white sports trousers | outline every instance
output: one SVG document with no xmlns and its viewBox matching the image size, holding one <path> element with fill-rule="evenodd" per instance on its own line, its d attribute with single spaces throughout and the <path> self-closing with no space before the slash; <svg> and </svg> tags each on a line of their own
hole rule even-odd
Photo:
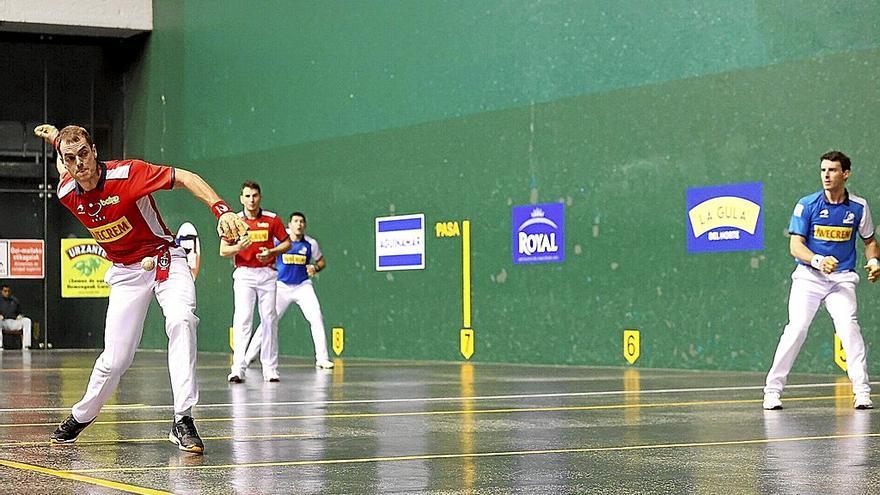
<svg viewBox="0 0 880 495">
<path fill-rule="evenodd" d="M 855 271 L 837 272 L 826 275 L 815 269 L 799 264 L 791 275 L 792 281 L 789 302 L 789 322 L 785 327 L 777 348 L 771 368 L 767 376 L 764 392 L 774 392 L 781 393 L 800 349 L 805 340 L 810 325 L 820 305 L 823 301 L 833 321 L 836 333 L 840 339 L 847 358 L 847 371 L 854 393 L 870 393 L 869 377 L 867 372 L 866 351 L 857 318 L 856 287 L 861 277 Z"/>
<path fill-rule="evenodd" d="M 165 316 L 165 330 L 168 337 L 168 362 L 173 394 L 175 416 L 192 416 L 192 408 L 198 401 L 198 388 L 196 380 L 196 363 L 197 347 L 196 334 L 199 318 L 195 315 L 196 301 L 195 287 L 191 271 L 187 264 L 185 252 L 180 248 L 171 248 L 172 260 L 168 279 L 160 283 L 155 282 L 155 271 L 144 271 L 139 264 L 123 265 L 115 264 L 106 272 L 105 281 L 111 286 L 106 318 L 104 350 L 97 359 L 84 396 L 72 409 L 73 418 L 79 422 L 88 422 L 94 419 L 117 386 L 122 375 L 131 364 L 142 336 L 144 322 L 151 299 L 154 294 Z"/>
<path fill-rule="evenodd" d="M 244 378 L 247 366 L 246 351 L 253 332 L 253 309 L 257 301 L 261 324 L 258 330 L 258 335 L 265 344 L 261 348 L 260 356 L 264 381 L 278 377 L 278 346 L 275 302 L 276 298 L 276 271 L 269 267 L 237 267 L 233 273 L 233 286 L 235 306 L 233 320 L 233 361 L 230 374 Z"/>
<path fill-rule="evenodd" d="M 274 333 L 277 343 L 278 323 L 292 303 L 296 303 L 309 323 L 314 346 L 316 362 L 329 360 L 324 323 L 320 305 L 311 280 L 307 280 L 293 286 L 277 280 L 276 299 L 275 307 L 277 316 Z M 252 361 L 260 351 L 262 342 L 260 336 L 264 331 L 258 331 L 251 341 L 247 351 L 247 362 Z"/>
</svg>

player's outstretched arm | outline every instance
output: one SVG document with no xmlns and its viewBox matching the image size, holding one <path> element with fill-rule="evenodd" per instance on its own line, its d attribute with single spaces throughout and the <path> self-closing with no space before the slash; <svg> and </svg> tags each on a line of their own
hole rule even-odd
<svg viewBox="0 0 880 495">
<path fill-rule="evenodd" d="M 218 234 L 225 239 L 235 241 L 245 235 L 248 229 L 247 225 L 219 196 L 209 184 L 196 174 L 180 168 L 175 168 L 175 187 L 182 187 L 186 189 L 198 199 L 211 207 L 212 211 L 218 218 Z"/>
</svg>

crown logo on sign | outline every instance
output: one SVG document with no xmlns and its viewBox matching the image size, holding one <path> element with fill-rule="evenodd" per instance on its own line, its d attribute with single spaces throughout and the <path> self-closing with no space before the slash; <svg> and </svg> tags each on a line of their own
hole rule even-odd
<svg viewBox="0 0 880 495">
<path fill-rule="evenodd" d="M 542 209 L 538 208 L 535 208 L 529 215 L 533 218 L 541 218 L 545 217 L 545 213 Z"/>
</svg>

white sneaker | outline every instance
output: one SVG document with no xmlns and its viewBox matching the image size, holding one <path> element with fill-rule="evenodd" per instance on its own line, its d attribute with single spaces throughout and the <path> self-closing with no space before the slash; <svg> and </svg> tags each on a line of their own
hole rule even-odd
<svg viewBox="0 0 880 495">
<path fill-rule="evenodd" d="M 332 369 L 334 368 L 334 364 L 332 361 L 326 360 L 319 360 L 315 363 L 316 368 L 327 369 Z"/>
<path fill-rule="evenodd" d="M 854 400 L 854 408 L 862 410 L 867 409 L 873 409 L 873 403 L 870 397 L 870 394 L 866 392 L 855 393 Z"/>
<path fill-rule="evenodd" d="M 780 399 L 780 394 L 777 392 L 768 392 L 764 394 L 763 405 L 763 409 L 768 410 L 778 410 L 784 408 Z"/>
</svg>

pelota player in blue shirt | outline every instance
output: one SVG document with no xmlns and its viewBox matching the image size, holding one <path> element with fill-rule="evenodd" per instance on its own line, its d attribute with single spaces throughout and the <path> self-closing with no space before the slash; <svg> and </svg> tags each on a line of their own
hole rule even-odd
<svg viewBox="0 0 880 495">
<path fill-rule="evenodd" d="M 329 358 L 322 312 L 310 278 L 326 267 L 325 259 L 316 240 L 305 234 L 306 218 L 303 213 L 298 211 L 291 214 L 288 231 L 293 244 L 287 251 L 276 258 L 277 275 L 276 302 L 276 326 L 290 305 L 295 302 L 299 307 L 310 325 L 315 351 L 316 367 L 326 369 L 334 368 L 334 364 Z M 248 364 L 259 355 L 261 344 L 261 332 L 257 331 L 252 339 L 247 350 L 246 357 Z M 277 339 L 277 327 L 271 334 Z"/>
<path fill-rule="evenodd" d="M 866 351 L 857 318 L 856 286 L 860 279 L 856 271 L 856 232 L 865 243 L 866 266 L 869 281 L 874 282 L 880 277 L 880 249 L 874 237 L 874 226 L 866 199 L 849 193 L 845 186 L 851 172 L 851 160 L 841 151 L 831 151 L 820 157 L 820 173 L 823 189 L 815 193 L 800 199 L 794 210 L 789 227 L 791 254 L 796 258 L 797 266 L 791 276 L 792 283 L 789 301 L 789 320 L 780 339 L 764 390 L 763 409 L 782 409 L 780 397 L 788 376 L 820 304 L 824 301 L 847 356 L 847 372 L 852 383 L 855 409 L 873 409 L 866 363 Z"/>
</svg>

